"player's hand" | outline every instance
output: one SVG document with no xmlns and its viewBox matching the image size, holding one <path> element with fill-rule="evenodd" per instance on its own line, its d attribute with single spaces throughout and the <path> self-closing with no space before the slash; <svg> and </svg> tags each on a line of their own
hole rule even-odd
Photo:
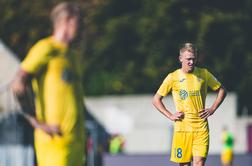
<svg viewBox="0 0 252 166">
<path fill-rule="evenodd" d="M 183 119 L 184 117 L 184 113 L 182 112 L 177 112 L 173 114 L 170 116 L 170 119 L 173 121 L 179 121 Z"/>
<path fill-rule="evenodd" d="M 39 123 L 36 118 L 28 114 L 23 113 L 24 117 L 26 118 L 33 128 L 35 128 L 39 127 L 40 124 Z"/>
<path fill-rule="evenodd" d="M 211 108 L 207 108 L 202 110 L 199 112 L 200 119 L 201 118 L 205 120 L 214 113 L 214 110 L 210 109 Z"/>
<path fill-rule="evenodd" d="M 53 135 L 63 136 L 62 135 L 62 133 L 59 127 L 60 126 L 54 126 L 43 123 L 40 123 L 38 127 L 36 127 L 42 130 L 46 133 L 52 137 L 53 137 Z"/>
<path fill-rule="evenodd" d="M 40 129 L 52 137 L 54 135 L 62 136 L 62 133 L 59 127 L 60 126 L 52 125 L 47 125 L 49 124 L 39 122 L 36 118 L 30 115 L 23 113 L 24 116 L 29 122 L 32 126 L 34 128 Z"/>
</svg>

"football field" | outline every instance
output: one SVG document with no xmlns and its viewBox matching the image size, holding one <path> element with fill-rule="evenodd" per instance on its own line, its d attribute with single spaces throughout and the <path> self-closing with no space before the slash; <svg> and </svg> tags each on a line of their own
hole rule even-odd
<svg viewBox="0 0 252 166">
<path fill-rule="evenodd" d="M 177 166 L 178 164 L 173 163 L 169 161 L 169 155 L 120 155 L 114 156 L 108 155 L 104 155 L 103 160 L 103 166 L 152 166 Z M 234 161 L 233 166 L 251 166 L 252 164 L 252 155 L 250 154 L 240 154 L 234 156 Z M 206 166 L 221 166 L 220 160 L 220 156 L 218 155 L 209 155 L 206 162 Z"/>
</svg>

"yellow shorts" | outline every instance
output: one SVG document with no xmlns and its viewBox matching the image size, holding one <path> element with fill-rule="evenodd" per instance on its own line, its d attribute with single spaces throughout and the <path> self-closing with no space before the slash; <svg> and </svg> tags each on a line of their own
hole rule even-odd
<svg viewBox="0 0 252 166">
<path fill-rule="evenodd" d="M 174 132 L 173 139 L 172 147 L 171 152 L 171 161 L 178 163 L 184 163 L 191 162 L 193 156 L 203 157 L 206 158 L 208 153 L 209 145 L 209 133 L 208 131 L 190 132 L 186 132 L 181 131 L 177 132 Z"/>
<path fill-rule="evenodd" d="M 232 149 L 226 149 L 222 151 L 221 156 L 221 162 L 224 164 L 228 164 L 232 163 L 233 157 L 233 153 Z"/>
<path fill-rule="evenodd" d="M 35 140 L 35 146 L 37 161 L 37 165 L 40 166 L 83 166 L 84 158 L 84 140 L 83 142 L 77 141 L 70 143 L 63 143 L 63 141 L 60 142 L 59 139 L 54 138 L 53 137 L 51 141 L 44 142 Z"/>
</svg>

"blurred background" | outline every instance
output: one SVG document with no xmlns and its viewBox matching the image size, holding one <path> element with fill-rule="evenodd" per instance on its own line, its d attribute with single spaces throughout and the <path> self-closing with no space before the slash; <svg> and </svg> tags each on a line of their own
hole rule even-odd
<svg viewBox="0 0 252 166">
<path fill-rule="evenodd" d="M 229 92 L 227 98 L 214 116 L 209 119 L 210 123 L 211 141 L 208 164 L 216 166 L 220 165 L 221 142 L 220 138 L 222 126 L 227 126 L 233 132 L 235 139 L 235 156 L 234 165 L 252 166 L 251 154 L 252 150 L 252 90 L 251 86 L 252 78 L 252 0 L 225 0 L 221 1 L 213 0 L 126 0 L 75 0 L 79 5 L 82 11 L 81 25 L 79 36 L 73 44 L 73 53 L 80 55 L 83 65 L 83 84 L 85 92 L 84 101 L 87 107 L 86 126 L 88 130 L 87 149 L 87 165 L 92 166 L 123 166 L 123 164 L 136 166 L 147 165 L 172 165 L 169 161 L 169 157 L 172 134 L 172 124 L 153 108 L 151 104 L 152 97 L 167 74 L 179 67 L 178 58 L 178 47 L 185 42 L 193 42 L 198 46 L 199 56 L 198 66 L 203 66 L 209 69 L 224 85 Z M 34 165 L 33 138 L 32 128 L 16 113 L 19 108 L 8 89 L 8 85 L 18 68 L 20 62 L 25 56 L 32 45 L 37 41 L 51 34 L 49 15 L 52 8 L 59 0 L 45 0 L 41 1 L 29 0 L 0 0 L 0 38 L 1 42 L 0 47 L 0 165 L 6 166 L 19 165 Z M 109 146 L 111 138 L 117 134 L 123 137 L 123 149 L 118 155 L 111 155 Z M 165 99 L 168 107 L 174 108 L 172 101 L 170 97 Z M 211 93 L 207 101 L 207 105 L 211 104 L 215 97 Z"/>
</svg>

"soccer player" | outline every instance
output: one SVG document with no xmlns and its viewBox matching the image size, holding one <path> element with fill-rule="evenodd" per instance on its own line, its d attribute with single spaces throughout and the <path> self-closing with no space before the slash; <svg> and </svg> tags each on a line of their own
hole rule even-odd
<svg viewBox="0 0 252 166">
<path fill-rule="evenodd" d="M 80 14 L 80 10 L 76 4 L 68 2 L 61 2 L 51 11 L 51 18 L 53 26 L 53 31 L 52 35 L 37 42 L 30 50 L 28 54 L 22 63 L 16 77 L 12 83 L 11 87 L 17 96 L 21 96 L 25 94 L 27 85 L 31 80 L 35 97 L 36 117 L 31 120 L 32 124 L 35 128 L 35 148 L 38 166 L 82 166 L 84 158 L 85 139 L 84 122 L 84 110 L 81 85 L 81 75 L 79 70 L 80 62 L 76 56 L 70 54 L 68 50 L 69 45 L 77 34 Z"/>
<path fill-rule="evenodd" d="M 113 135 L 112 136 L 112 137 L 110 141 L 109 148 L 109 150 L 110 154 L 115 155 L 121 153 L 123 153 L 125 142 L 124 137 L 119 134 L 115 134 Z"/>
<path fill-rule="evenodd" d="M 185 43 L 180 49 L 179 61 L 181 62 L 181 68 L 176 70 L 168 75 L 164 80 L 153 99 L 153 105 L 165 116 L 169 119 L 175 122 L 173 140 L 171 152 L 171 161 L 178 163 L 181 166 L 190 166 L 192 160 L 194 166 L 204 166 L 207 157 L 209 146 L 209 135 L 208 122 L 207 120 L 209 116 L 213 115 L 224 99 L 226 95 L 226 91 L 219 81 L 205 68 L 200 68 L 195 66 L 197 59 L 197 54 L 195 46 L 190 43 Z M 171 91 L 176 108 L 176 112 L 172 113 L 162 102 L 163 97 L 168 95 Z M 217 92 L 217 96 L 216 99 L 210 108 L 205 108 L 205 103 L 208 87 Z"/>
<path fill-rule="evenodd" d="M 234 138 L 233 134 L 229 131 L 228 131 L 227 127 L 224 127 L 222 132 L 221 137 L 223 145 L 221 155 L 221 160 L 222 166 L 230 166 L 232 165 L 233 157 L 233 150 L 234 142 Z"/>
</svg>

